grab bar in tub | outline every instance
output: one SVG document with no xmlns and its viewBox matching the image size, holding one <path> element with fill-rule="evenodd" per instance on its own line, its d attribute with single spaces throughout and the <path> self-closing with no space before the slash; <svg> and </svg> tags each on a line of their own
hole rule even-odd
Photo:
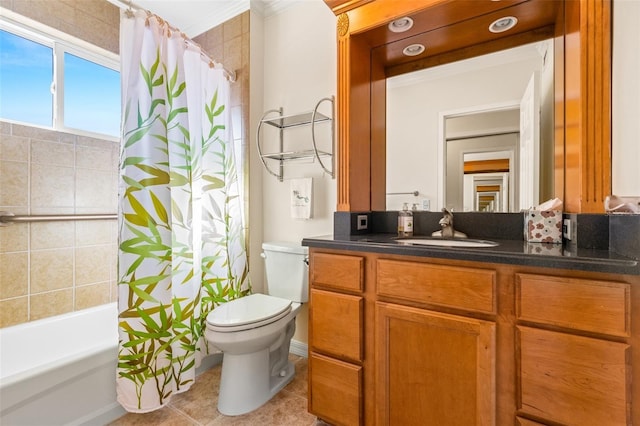
<svg viewBox="0 0 640 426">
<path fill-rule="evenodd" d="M 56 221 L 94 220 L 102 220 L 117 219 L 117 214 L 89 214 L 67 215 L 15 215 L 12 213 L 5 211 L 0 211 L 0 226 L 6 226 L 16 222 L 33 222 Z"/>
</svg>

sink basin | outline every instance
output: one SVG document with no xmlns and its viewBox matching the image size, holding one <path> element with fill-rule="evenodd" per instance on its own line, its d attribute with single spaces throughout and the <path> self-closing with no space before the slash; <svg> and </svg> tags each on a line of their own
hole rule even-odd
<svg viewBox="0 0 640 426">
<path fill-rule="evenodd" d="M 453 239 L 431 238 L 409 238 L 405 239 L 398 239 L 397 241 L 402 244 L 413 245 L 439 246 L 442 247 L 464 247 L 471 248 L 494 247 L 499 245 L 498 243 L 486 240 L 470 239 Z"/>
</svg>

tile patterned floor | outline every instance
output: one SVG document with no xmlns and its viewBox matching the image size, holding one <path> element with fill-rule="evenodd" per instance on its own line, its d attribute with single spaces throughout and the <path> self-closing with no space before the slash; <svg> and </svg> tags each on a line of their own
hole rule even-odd
<svg viewBox="0 0 640 426">
<path fill-rule="evenodd" d="M 245 415 L 231 417 L 220 414 L 217 409 L 217 400 L 221 369 L 220 365 L 210 369 L 200 375 L 190 390 L 184 393 L 176 395 L 166 407 L 150 413 L 140 414 L 129 413 L 112 422 L 109 426 L 217 426 L 221 425 L 230 426 L 279 425 L 303 426 L 324 425 L 324 422 L 317 421 L 316 417 L 307 412 L 307 359 L 294 355 L 290 355 L 290 359 L 294 364 L 296 371 L 295 379 L 266 404 L 254 411 Z"/>
</svg>

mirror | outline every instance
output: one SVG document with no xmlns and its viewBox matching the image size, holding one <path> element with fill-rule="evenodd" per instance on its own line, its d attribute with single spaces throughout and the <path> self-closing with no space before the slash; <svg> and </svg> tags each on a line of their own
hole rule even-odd
<svg viewBox="0 0 640 426">
<path fill-rule="evenodd" d="M 553 44 L 551 39 L 490 54 L 387 78 L 386 143 L 386 210 L 400 210 L 405 202 L 421 210 L 439 211 L 444 206 L 455 211 L 518 211 L 553 197 L 553 145 L 554 131 Z"/>
</svg>

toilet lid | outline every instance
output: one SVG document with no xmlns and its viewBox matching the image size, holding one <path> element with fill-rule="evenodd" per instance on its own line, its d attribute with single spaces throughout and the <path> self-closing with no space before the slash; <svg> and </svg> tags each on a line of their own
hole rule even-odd
<svg viewBox="0 0 640 426">
<path fill-rule="evenodd" d="M 286 315 L 291 309 L 291 301 L 289 300 L 267 295 L 258 293 L 230 301 L 219 306 L 207 315 L 207 325 L 217 329 L 233 328 L 234 330 L 250 328 L 270 323 Z"/>
</svg>

